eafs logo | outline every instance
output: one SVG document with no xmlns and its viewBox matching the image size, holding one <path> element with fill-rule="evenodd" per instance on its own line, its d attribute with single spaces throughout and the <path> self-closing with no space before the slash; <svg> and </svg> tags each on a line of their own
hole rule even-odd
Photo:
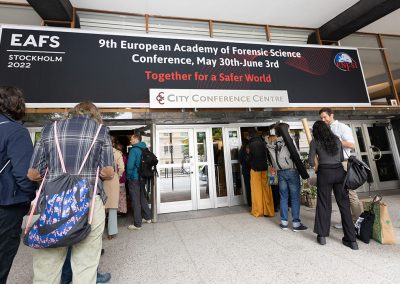
<svg viewBox="0 0 400 284">
<path fill-rule="evenodd" d="M 350 71 L 354 69 L 358 69 L 358 64 L 347 54 L 343 52 L 341 52 L 337 54 L 334 59 L 334 63 L 337 68 L 343 71 Z"/>
</svg>

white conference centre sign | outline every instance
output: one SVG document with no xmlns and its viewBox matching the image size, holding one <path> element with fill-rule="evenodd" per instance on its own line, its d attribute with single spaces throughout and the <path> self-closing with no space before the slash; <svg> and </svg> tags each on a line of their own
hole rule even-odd
<svg viewBox="0 0 400 284">
<path fill-rule="evenodd" d="M 228 90 L 206 89 L 150 89 L 150 108 L 261 108 L 284 107 L 290 106 L 287 91 L 285 90 Z"/>
</svg>

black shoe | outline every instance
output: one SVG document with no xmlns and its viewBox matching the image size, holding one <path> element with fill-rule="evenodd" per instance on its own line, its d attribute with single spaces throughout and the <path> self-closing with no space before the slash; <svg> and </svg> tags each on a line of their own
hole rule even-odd
<svg viewBox="0 0 400 284">
<path fill-rule="evenodd" d="M 354 242 L 348 241 L 342 239 L 342 241 L 343 245 L 344 245 L 352 249 L 353 250 L 357 250 L 359 249 L 358 246 L 357 242 L 355 240 Z"/>
<path fill-rule="evenodd" d="M 300 224 L 300 225 L 296 227 L 293 227 L 293 231 L 296 232 L 304 231 L 308 229 L 309 228 L 301 223 Z"/>
<path fill-rule="evenodd" d="M 317 236 L 317 240 L 320 245 L 326 245 L 326 238 L 322 236 Z"/>
</svg>

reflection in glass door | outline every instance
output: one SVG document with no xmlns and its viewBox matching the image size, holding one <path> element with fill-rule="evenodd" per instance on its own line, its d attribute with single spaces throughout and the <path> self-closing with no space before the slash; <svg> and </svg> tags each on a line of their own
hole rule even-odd
<svg viewBox="0 0 400 284">
<path fill-rule="evenodd" d="M 224 142 L 222 132 L 222 126 L 217 128 L 212 128 L 212 133 L 213 153 L 214 163 L 215 185 L 217 197 L 226 197 L 227 195 L 226 179 L 225 170 L 225 163 L 224 146 Z"/>
<path fill-rule="evenodd" d="M 358 149 L 355 151 L 360 154 L 361 160 L 366 163 L 371 168 L 371 164 L 369 154 L 367 150 L 367 145 L 366 143 L 364 130 L 361 124 L 359 125 L 355 125 L 354 128 L 355 132 L 356 142 L 358 142 Z M 357 191 L 370 191 L 377 190 L 375 185 L 374 178 L 372 174 L 372 172 L 368 171 L 368 179 L 366 184 Z"/>
<path fill-rule="evenodd" d="M 157 185 L 157 193 L 158 213 L 167 213 L 236 205 L 243 203 L 243 194 L 240 169 L 238 158 L 238 153 L 240 145 L 240 128 L 211 127 L 199 128 L 195 127 L 188 129 L 160 129 L 156 131 L 156 154 L 159 158 Z"/>
<path fill-rule="evenodd" d="M 193 172 L 194 168 L 192 163 L 193 153 L 192 140 L 193 130 L 187 129 L 181 130 L 178 129 L 170 131 L 157 131 L 157 153 L 159 161 L 158 168 L 159 176 L 157 180 L 158 198 L 158 213 L 163 213 L 172 212 L 193 210 L 193 204 L 192 200 L 196 193 Z"/>
<path fill-rule="evenodd" d="M 378 184 L 378 189 L 393 189 L 399 187 L 399 176 L 392 149 L 392 143 L 394 146 L 394 140 L 392 136 L 391 129 L 387 129 L 387 126 L 374 125 L 368 124 L 370 125 L 364 125 L 364 130 L 368 135 L 368 151 L 370 156 L 373 161 L 372 166 L 374 169 L 375 175 L 375 179 Z"/>
<path fill-rule="evenodd" d="M 370 166 L 371 170 L 368 174 L 368 182 L 364 186 L 364 190 L 368 192 L 368 185 L 372 191 L 375 190 L 392 189 L 399 188 L 400 184 L 398 172 L 398 166 L 392 148 L 395 143 L 392 130 L 380 125 L 372 124 L 353 124 L 353 128 L 355 133 L 358 146 L 357 152 L 359 152 L 362 160 Z"/>
<path fill-rule="evenodd" d="M 240 128 L 228 128 L 216 127 L 212 129 L 213 152 L 214 156 L 214 170 L 215 178 L 214 183 L 216 190 L 216 207 L 231 206 L 237 205 L 243 203 L 243 194 L 241 178 L 240 165 L 238 159 L 238 154 L 240 146 Z"/>
<path fill-rule="evenodd" d="M 209 130 L 205 129 L 195 129 L 194 133 L 195 137 L 196 146 L 195 147 L 195 155 L 194 160 L 196 172 L 196 179 L 197 183 L 196 186 L 198 189 L 197 191 L 198 209 L 204 209 L 213 207 L 213 192 L 212 187 L 210 188 L 212 178 L 211 171 L 212 167 L 210 165 L 211 161 L 209 157 L 211 153 L 210 147 L 208 146 L 210 139 L 211 134 Z"/>
<path fill-rule="evenodd" d="M 239 152 L 241 143 L 240 140 L 240 128 L 225 128 L 225 132 L 227 143 L 229 150 L 227 154 L 229 156 L 227 160 L 229 163 L 231 179 L 227 179 L 232 181 L 230 184 L 231 188 L 230 193 L 231 191 L 230 197 L 231 195 L 230 202 L 230 206 L 234 205 L 243 204 L 243 191 L 241 175 L 239 159 Z"/>
</svg>

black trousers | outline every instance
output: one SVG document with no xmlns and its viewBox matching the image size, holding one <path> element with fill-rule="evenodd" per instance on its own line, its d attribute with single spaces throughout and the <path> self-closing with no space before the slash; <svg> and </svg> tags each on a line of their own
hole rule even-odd
<svg viewBox="0 0 400 284">
<path fill-rule="evenodd" d="M 330 233 L 331 219 L 332 205 L 331 196 L 332 188 L 338 206 L 340 211 L 343 228 L 344 236 L 343 240 L 348 241 L 356 241 L 355 230 L 351 215 L 349 198 L 347 189 L 344 189 L 343 184 L 345 176 L 345 172 L 341 164 L 335 165 L 320 165 L 318 169 L 317 178 L 317 205 L 315 219 L 314 232 L 320 236 L 327 237 Z"/>
<path fill-rule="evenodd" d="M 142 227 L 142 215 L 145 220 L 151 220 L 151 212 L 145 194 L 145 188 L 146 180 L 129 180 L 128 185 L 129 193 L 132 201 L 132 205 L 134 216 L 134 220 L 133 224 L 137 227 Z"/>
<path fill-rule="evenodd" d="M 17 204 L 19 205 L 0 206 L 0 284 L 6 283 L 7 278 L 12 265 L 13 261 L 18 249 L 21 237 L 21 227 L 23 218 L 29 210 L 31 204 Z"/>
</svg>

